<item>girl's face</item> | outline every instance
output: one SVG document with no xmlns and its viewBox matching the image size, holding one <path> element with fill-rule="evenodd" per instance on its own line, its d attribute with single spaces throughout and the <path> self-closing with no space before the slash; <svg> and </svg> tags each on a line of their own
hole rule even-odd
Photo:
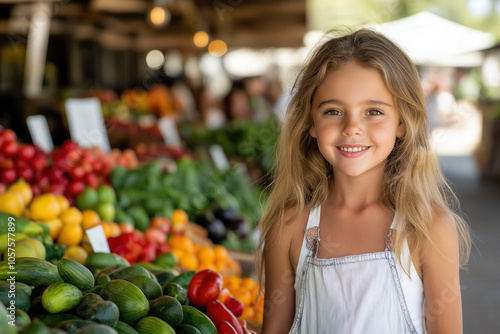
<svg viewBox="0 0 500 334">
<path fill-rule="evenodd" d="M 396 138 L 403 136 L 405 130 L 395 106 L 395 100 L 387 88 L 380 74 L 374 69 L 363 67 L 355 61 L 351 61 L 340 68 L 328 74 L 324 81 L 318 88 L 312 103 L 313 125 L 310 129 L 311 136 L 317 139 L 318 148 L 323 156 L 333 167 L 336 177 L 343 174 L 347 176 L 354 177 L 373 172 L 382 175 L 386 160 L 394 146 Z"/>
</svg>

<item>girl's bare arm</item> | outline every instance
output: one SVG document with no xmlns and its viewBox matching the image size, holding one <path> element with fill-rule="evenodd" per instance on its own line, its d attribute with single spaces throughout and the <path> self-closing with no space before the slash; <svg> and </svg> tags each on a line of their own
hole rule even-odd
<svg viewBox="0 0 500 334">
<path fill-rule="evenodd" d="M 431 236 L 434 246 L 429 243 L 426 244 L 422 253 L 422 266 L 426 305 L 426 322 L 428 334 L 433 334 L 437 333 L 442 334 L 459 334 L 463 332 L 462 323 L 462 311 L 461 296 L 459 276 L 459 250 L 457 234 L 453 218 L 444 214 L 436 214 L 431 232 Z"/>
</svg>

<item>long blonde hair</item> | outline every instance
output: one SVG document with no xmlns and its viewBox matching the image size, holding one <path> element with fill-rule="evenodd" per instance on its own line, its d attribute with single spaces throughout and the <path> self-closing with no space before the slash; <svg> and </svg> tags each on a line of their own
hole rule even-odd
<svg viewBox="0 0 500 334">
<path fill-rule="evenodd" d="M 276 242 L 281 230 L 291 219 L 284 221 L 285 211 L 292 209 L 296 215 L 304 210 L 323 203 L 330 192 L 334 177 L 332 166 L 323 158 L 317 146 L 316 139 L 310 136 L 309 131 L 312 125 L 312 101 L 316 91 L 328 74 L 352 60 L 365 67 L 377 70 L 394 98 L 401 121 L 405 124 L 406 131 L 404 136 L 397 140 L 394 148 L 387 160 L 383 177 L 381 196 L 382 202 L 397 214 L 397 230 L 406 232 L 398 237 L 395 252 L 400 260 L 402 240 L 411 236 L 413 248 L 412 254 L 418 254 L 426 240 L 431 241 L 429 236 L 435 210 L 450 214 L 455 220 L 459 238 L 462 264 L 467 262 L 470 249 L 470 238 L 467 224 L 456 212 L 458 203 L 440 170 L 436 155 L 430 147 L 429 124 L 419 76 L 415 65 L 403 51 L 385 36 L 368 29 L 361 29 L 352 33 L 328 40 L 317 47 L 297 78 L 293 90 L 293 95 L 277 147 L 276 163 L 267 207 L 258 226 L 261 233 L 258 247 L 259 277 L 261 281 L 264 267 L 263 249 L 264 243 Z"/>
</svg>

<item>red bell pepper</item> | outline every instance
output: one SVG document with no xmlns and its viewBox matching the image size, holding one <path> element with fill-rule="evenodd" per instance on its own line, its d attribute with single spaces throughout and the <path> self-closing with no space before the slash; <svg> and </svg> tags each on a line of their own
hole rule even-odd
<svg viewBox="0 0 500 334">
<path fill-rule="evenodd" d="M 239 300 L 232 296 L 230 296 L 223 302 L 226 307 L 237 317 L 241 316 L 241 315 L 243 312 L 243 307 L 244 307 L 243 303 Z"/>
<path fill-rule="evenodd" d="M 247 328 L 247 324 L 245 320 L 241 318 L 239 318 L 237 319 L 243 330 L 244 334 L 257 334 L 256 332 Z"/>
<path fill-rule="evenodd" d="M 198 272 L 194 275 L 189 284 L 188 289 L 188 295 L 190 302 L 197 306 L 202 307 L 206 306 L 210 302 L 216 300 L 219 296 L 222 290 L 223 282 L 221 275 L 210 269 L 209 269 Z"/>
<path fill-rule="evenodd" d="M 237 334 L 237 332 L 234 328 L 229 322 L 225 321 L 221 323 L 220 323 L 218 327 L 217 328 L 217 333 L 220 334 Z"/>
<path fill-rule="evenodd" d="M 142 247 L 142 252 L 138 258 L 137 260 L 139 261 L 146 262 L 153 262 L 156 257 L 156 244 L 152 241 L 144 237 L 142 237 L 138 240 L 138 244 Z"/>
<path fill-rule="evenodd" d="M 237 334 L 245 334 L 242 327 L 238 321 L 238 320 L 230 310 L 219 300 L 215 300 L 207 304 L 206 309 L 206 314 L 214 324 L 217 330 L 222 323 L 227 322 L 236 330 Z"/>
</svg>

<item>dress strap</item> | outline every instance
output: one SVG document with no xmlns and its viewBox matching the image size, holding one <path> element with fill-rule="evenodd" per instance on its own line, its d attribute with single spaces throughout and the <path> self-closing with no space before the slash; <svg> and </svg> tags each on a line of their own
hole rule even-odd
<svg viewBox="0 0 500 334">
<path fill-rule="evenodd" d="M 318 251 L 320 238 L 319 235 L 319 225 L 320 221 L 321 205 L 316 207 L 312 208 L 309 216 L 307 227 L 305 231 L 305 235 L 306 247 L 310 251 L 312 256 L 316 257 Z"/>
<path fill-rule="evenodd" d="M 395 242 L 397 234 L 396 225 L 396 215 L 394 215 L 394 217 L 390 227 L 386 236 L 385 245 L 386 243 L 386 249 L 390 251 L 394 251 L 395 249 Z"/>
</svg>

